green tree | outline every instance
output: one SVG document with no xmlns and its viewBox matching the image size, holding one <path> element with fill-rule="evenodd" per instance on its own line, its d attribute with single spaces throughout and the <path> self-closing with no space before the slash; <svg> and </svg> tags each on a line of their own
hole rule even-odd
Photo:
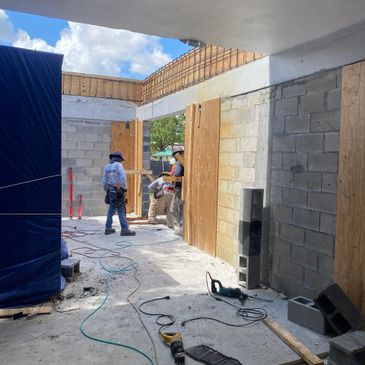
<svg viewBox="0 0 365 365">
<path fill-rule="evenodd" d="M 157 121 L 152 122 L 151 129 L 151 152 L 154 153 L 164 150 L 165 148 L 174 144 L 175 143 L 184 143 L 185 121 L 185 115 L 179 115 L 177 116 L 172 116 L 156 120 Z"/>
</svg>

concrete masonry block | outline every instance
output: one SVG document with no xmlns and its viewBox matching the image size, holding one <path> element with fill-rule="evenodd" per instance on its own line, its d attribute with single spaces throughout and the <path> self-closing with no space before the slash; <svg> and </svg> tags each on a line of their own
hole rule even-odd
<svg viewBox="0 0 365 365">
<path fill-rule="evenodd" d="M 274 119 L 274 134 L 276 135 L 280 135 L 284 133 L 285 129 L 285 117 L 278 117 Z"/>
<path fill-rule="evenodd" d="M 305 247 L 296 245 L 292 245 L 291 256 L 291 261 L 312 269 L 317 271 L 318 267 L 318 254 L 315 250 L 309 249 Z"/>
<path fill-rule="evenodd" d="M 239 255 L 238 258 L 238 283 L 247 289 L 253 289 L 259 287 L 260 279 L 260 255 L 255 256 L 251 256 Z"/>
<path fill-rule="evenodd" d="M 298 190 L 292 189 L 283 188 L 282 195 L 282 204 L 294 207 L 306 207 L 307 199 L 307 192 L 302 190 Z"/>
<path fill-rule="evenodd" d="M 289 259 L 290 259 L 291 253 L 291 247 L 292 245 L 288 242 L 282 240 L 276 237 L 273 237 L 272 240 L 272 249 L 271 253 L 272 253 L 275 255 Z"/>
<path fill-rule="evenodd" d="M 333 277 L 334 265 L 334 258 L 330 256 L 320 253 L 318 255 L 318 271 L 330 277 Z"/>
<path fill-rule="evenodd" d="M 338 152 L 339 150 L 339 132 L 329 132 L 324 134 L 324 150 L 327 152 Z"/>
<path fill-rule="evenodd" d="M 332 284 L 320 293 L 314 300 L 314 301 L 335 332 L 339 335 L 343 334 L 351 330 L 356 330 L 362 328 L 365 324 L 365 318 L 344 292 L 338 284 Z"/>
<path fill-rule="evenodd" d="M 328 173 L 324 173 L 322 176 L 322 190 L 323 192 L 332 193 L 337 193 L 337 177 L 338 175 L 334 173 L 335 174 Z"/>
<path fill-rule="evenodd" d="M 294 152 L 295 150 L 295 146 L 296 142 L 295 135 L 285 135 L 281 136 L 274 136 L 273 141 L 273 151 L 286 152 Z"/>
<path fill-rule="evenodd" d="M 332 257 L 334 256 L 334 236 L 310 230 L 306 230 L 305 233 L 305 246 L 309 248 L 311 248 L 317 251 L 325 254 Z"/>
<path fill-rule="evenodd" d="M 308 113 L 321 112 L 325 111 L 324 92 L 312 92 L 300 97 L 299 110 L 299 112 L 304 114 Z"/>
<path fill-rule="evenodd" d="M 339 131 L 340 127 L 340 111 L 331 111 L 327 112 L 315 113 L 311 114 L 311 131 L 314 132 L 338 131 Z"/>
<path fill-rule="evenodd" d="M 275 108 L 275 116 L 279 117 L 284 116 L 296 115 L 298 111 L 298 101 L 297 97 L 292 97 L 294 98 L 285 99 L 276 101 Z"/>
<path fill-rule="evenodd" d="M 291 186 L 296 189 L 310 191 L 321 191 L 321 176 L 322 174 L 318 172 L 308 172 L 304 171 L 304 172 L 296 174 L 291 178 L 291 182 L 292 182 Z"/>
<path fill-rule="evenodd" d="M 320 232 L 326 233 L 330 235 L 335 235 L 336 231 L 336 215 L 331 215 L 323 213 L 321 213 L 320 216 Z"/>
<path fill-rule="evenodd" d="M 304 241 L 304 229 L 299 227 L 294 226 L 290 224 L 284 224 L 284 223 L 280 225 L 280 238 L 281 238 L 289 242 L 292 242 L 301 245 L 303 245 Z"/>
<path fill-rule="evenodd" d="M 305 267 L 304 280 L 304 285 L 308 288 L 312 289 L 313 290 L 317 293 L 333 283 L 333 281 L 332 277 L 331 277 L 319 272 L 317 268 L 313 269 L 309 267 Z"/>
<path fill-rule="evenodd" d="M 289 116 L 286 118 L 285 131 L 287 133 L 298 133 L 309 132 L 310 128 L 310 114 L 301 114 L 303 115 L 295 116 Z"/>
<path fill-rule="evenodd" d="M 283 98 L 289 98 L 297 96 L 305 95 L 306 93 L 306 83 L 299 83 L 289 86 L 285 86 L 282 88 L 282 92 Z"/>
<path fill-rule="evenodd" d="M 319 77 L 318 76 L 318 75 L 307 83 L 307 89 L 308 93 L 326 91 L 334 89 L 337 87 L 337 73 L 335 72 L 331 72 Z"/>
<path fill-rule="evenodd" d="M 330 327 L 320 311 L 312 300 L 308 298 L 302 296 L 298 296 L 293 298 L 288 301 L 288 309 L 287 318 L 291 321 L 302 326 L 310 329 L 321 334 L 325 334 L 330 331 Z"/>
<path fill-rule="evenodd" d="M 276 170 L 272 170 L 272 174 L 271 178 L 272 178 L 271 182 L 272 186 L 287 187 L 292 187 L 292 183 L 293 175 L 290 171 Z"/>
<path fill-rule="evenodd" d="M 77 159 L 81 159 L 85 157 L 85 151 L 81 150 L 71 150 L 69 151 L 68 152 L 68 157 L 70 158 Z"/>
<path fill-rule="evenodd" d="M 354 331 L 335 338 L 329 341 L 330 344 L 329 359 L 328 365 L 361 365 L 365 364 L 365 331 Z"/>
<path fill-rule="evenodd" d="M 281 169 L 282 167 L 282 153 L 280 152 L 274 152 L 272 155 L 272 168 L 275 169 Z"/>
<path fill-rule="evenodd" d="M 287 278 L 289 278 L 294 281 L 298 283 L 303 283 L 304 275 L 304 270 L 303 266 L 299 265 L 296 263 L 292 262 L 288 259 L 280 257 L 280 275 L 282 275 Z"/>
<path fill-rule="evenodd" d="M 284 152 L 283 155 L 283 169 L 286 170 L 292 170 L 296 168 L 294 167 L 302 166 L 302 170 L 307 170 L 307 159 L 308 161 L 307 153 L 298 153 L 300 152 L 294 153 L 289 152 Z"/>
<path fill-rule="evenodd" d="M 323 135 L 318 133 L 316 134 L 309 134 L 297 135 L 296 140 L 296 147 L 298 152 L 319 152 L 323 150 Z"/>
<path fill-rule="evenodd" d="M 270 213 L 270 217 L 272 220 L 287 223 L 291 223 L 292 219 L 292 208 L 284 205 L 278 204 L 272 204 L 271 206 Z"/>
<path fill-rule="evenodd" d="M 325 153 L 319 153 L 315 154 L 311 153 L 308 154 L 308 170 L 310 171 L 329 172 L 337 172 L 338 168 L 338 153 L 334 152 L 333 153 L 327 152 Z"/>
<path fill-rule="evenodd" d="M 75 274 L 80 273 L 80 260 L 72 258 L 68 258 L 61 261 L 61 270 L 62 276 L 63 276 L 68 279 L 72 279 L 75 275 Z"/>
<path fill-rule="evenodd" d="M 314 211 L 312 211 L 305 209 L 297 209 L 297 208 L 293 210 L 293 224 L 294 224 L 300 227 L 307 228 L 315 230 L 319 230 L 319 213 Z"/>
<path fill-rule="evenodd" d="M 322 212 L 328 213 L 331 214 L 336 214 L 337 195 L 336 194 L 317 192 L 309 192 L 308 195 L 308 208 Z"/>
<path fill-rule="evenodd" d="M 327 99 L 326 109 L 330 111 L 331 110 L 339 110 L 341 107 L 341 91 L 340 89 L 336 89 L 328 92 Z"/>
</svg>

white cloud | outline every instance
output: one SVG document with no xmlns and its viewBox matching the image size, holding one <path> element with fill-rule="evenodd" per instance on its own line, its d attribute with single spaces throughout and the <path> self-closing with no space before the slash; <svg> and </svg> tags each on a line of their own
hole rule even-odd
<svg viewBox="0 0 365 365">
<path fill-rule="evenodd" d="M 13 46 L 44 51 L 64 54 L 63 70 L 70 71 L 97 74 L 101 75 L 124 76 L 129 76 L 131 73 L 140 75 L 144 77 L 150 74 L 170 61 L 171 57 L 165 52 L 160 42 L 160 38 L 131 32 L 130 31 L 113 29 L 71 22 L 68 22 L 68 28 L 63 29 L 60 35 L 60 39 L 56 43 L 54 47 L 50 45 L 42 39 L 36 38 L 32 39 L 26 31 L 18 29 L 13 41 Z M 8 25 L 12 23 L 7 19 L 5 12 L 3 12 Z M 1 34 L 1 24 L 0 26 L 0 36 Z"/>
<path fill-rule="evenodd" d="M 15 38 L 15 33 L 14 28 L 7 15 L 5 11 L 0 9 L 0 41 L 7 43 L 12 42 Z"/>
</svg>

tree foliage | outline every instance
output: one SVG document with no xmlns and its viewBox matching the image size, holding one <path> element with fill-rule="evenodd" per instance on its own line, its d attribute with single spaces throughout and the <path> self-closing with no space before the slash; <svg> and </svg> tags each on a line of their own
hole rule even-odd
<svg viewBox="0 0 365 365">
<path fill-rule="evenodd" d="M 151 152 L 153 153 L 158 152 L 163 150 L 167 147 L 172 145 L 176 143 L 184 144 L 185 120 L 185 115 L 179 115 L 177 116 L 172 116 L 160 119 L 152 122 L 151 129 Z"/>
</svg>

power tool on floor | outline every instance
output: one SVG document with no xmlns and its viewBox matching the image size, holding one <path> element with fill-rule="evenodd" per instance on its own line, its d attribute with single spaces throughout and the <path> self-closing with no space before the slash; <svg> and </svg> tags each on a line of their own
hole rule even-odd
<svg viewBox="0 0 365 365">
<path fill-rule="evenodd" d="M 171 353 L 175 361 L 175 364 L 180 365 L 186 364 L 185 363 L 185 353 L 182 340 L 182 334 L 179 332 L 159 332 L 159 334 L 162 340 L 166 345 L 170 347 L 171 351 Z"/>
<path fill-rule="evenodd" d="M 236 298 L 240 300 L 238 301 L 244 302 L 249 296 L 243 292 L 238 288 L 224 287 L 220 281 L 216 279 L 213 279 L 209 272 L 206 273 L 209 277 L 211 281 L 211 291 L 213 295 L 217 295 L 219 296 L 231 298 Z"/>
</svg>

